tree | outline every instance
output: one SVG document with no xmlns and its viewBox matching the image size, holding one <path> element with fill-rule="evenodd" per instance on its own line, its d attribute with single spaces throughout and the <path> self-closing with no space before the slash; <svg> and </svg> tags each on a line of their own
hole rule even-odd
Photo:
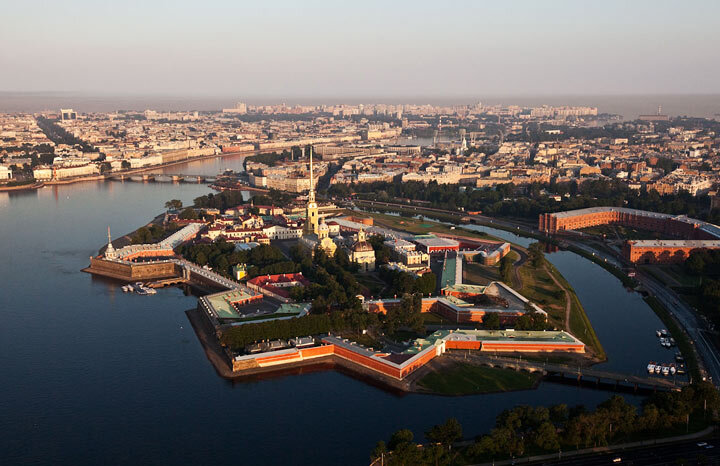
<svg viewBox="0 0 720 466">
<path fill-rule="evenodd" d="M 507 284 L 512 286 L 513 272 L 513 262 L 511 258 L 506 255 L 501 259 L 499 268 L 501 280 Z"/>
<path fill-rule="evenodd" d="M 432 272 L 427 272 L 421 276 L 423 277 L 416 279 L 414 286 L 415 291 L 423 295 L 429 295 L 435 292 L 437 284 L 437 276 Z"/>
<path fill-rule="evenodd" d="M 183 205 L 182 201 L 177 199 L 173 199 L 168 201 L 165 203 L 165 208 L 168 210 L 178 210 L 182 209 Z"/>
<path fill-rule="evenodd" d="M 449 450 L 451 449 L 453 443 L 462 438 L 462 426 L 456 418 L 449 418 L 443 423 L 432 427 L 426 434 L 427 439 L 432 442 L 441 444 Z"/>
<path fill-rule="evenodd" d="M 382 457 L 387 454 L 387 447 L 385 442 L 381 440 L 377 443 L 370 456 L 371 462 L 372 462 Z"/>
<path fill-rule="evenodd" d="M 131 168 L 131 164 L 129 161 L 125 160 L 124 159 L 121 163 L 121 168 L 124 169 L 129 169 Z"/>
<path fill-rule="evenodd" d="M 198 218 L 198 214 L 197 213 L 193 208 L 189 207 L 187 208 L 186 208 L 180 213 L 178 217 L 181 219 L 188 220 L 194 220 Z"/>
<path fill-rule="evenodd" d="M 393 433 L 388 444 L 388 448 L 392 450 L 396 448 L 399 445 L 403 443 L 409 443 L 413 441 L 414 437 L 413 432 L 408 429 L 402 429 Z"/>
<path fill-rule="evenodd" d="M 535 445 L 544 450 L 551 450 L 553 451 L 558 449 L 560 445 L 556 427 L 551 422 L 547 421 L 541 424 L 536 431 L 534 437 L 534 441 Z"/>
<path fill-rule="evenodd" d="M 532 264 L 534 268 L 539 268 L 543 266 L 545 259 L 542 249 L 542 244 L 537 242 L 532 244 L 528 248 L 528 254 Z"/>
<path fill-rule="evenodd" d="M 500 329 L 500 317 L 498 312 L 487 312 L 484 316 L 482 321 L 483 325 L 486 329 Z"/>
</svg>

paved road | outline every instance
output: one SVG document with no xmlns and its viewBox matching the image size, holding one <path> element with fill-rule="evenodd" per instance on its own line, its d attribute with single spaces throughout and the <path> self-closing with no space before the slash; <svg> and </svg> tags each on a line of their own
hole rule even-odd
<svg viewBox="0 0 720 466">
<path fill-rule="evenodd" d="M 548 460 L 529 464 L 562 465 L 571 466 L 593 466 L 617 464 L 621 465 L 648 466 L 657 466 L 685 464 L 692 465 L 699 464 L 720 465 L 720 443 L 715 439 L 705 442 L 714 448 L 698 446 L 699 440 L 694 440 L 662 445 L 655 445 L 617 452 L 596 454 L 589 456 L 580 456 L 557 460 Z M 515 464 L 527 464 L 519 461 Z M 685 463 L 679 461 L 685 459 Z M 621 459 L 615 462 L 617 458 Z"/>
</svg>

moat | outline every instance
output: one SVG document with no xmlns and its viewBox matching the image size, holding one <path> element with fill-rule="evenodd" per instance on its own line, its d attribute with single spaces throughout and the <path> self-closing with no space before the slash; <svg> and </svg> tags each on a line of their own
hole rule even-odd
<svg viewBox="0 0 720 466">
<path fill-rule="evenodd" d="M 543 382 L 536 390 L 455 398 L 413 394 L 400 396 L 342 372 L 312 369 L 232 383 L 216 376 L 184 312 L 196 306 L 197 298 L 178 288 L 162 289 L 154 297 L 122 293 L 116 282 L 95 278 L 81 272 L 104 239 L 106 224 L 115 232 L 127 232 L 147 222 L 161 211 L 166 200 L 176 198 L 188 203 L 209 190 L 205 185 L 187 185 L 91 182 L 18 193 L 0 193 L 0 212 L 6 220 L 0 229 L 3 291 L 0 295 L 3 323 L 0 329 L 0 359 L 6 382 L 1 388 L 2 426 L 9 434 L 0 443 L 0 455 L 10 464 L 42 464 L 52 457 L 54 463 L 90 464 L 165 463 L 218 464 L 272 464 L 300 459 L 318 464 L 364 464 L 374 443 L 400 428 L 410 427 L 417 435 L 450 416 L 458 417 L 470 437 L 489 429 L 500 410 L 520 404 L 595 404 L 608 398 L 608 392 Z M 617 279 L 599 267 L 572 253 L 562 252 L 547 256 L 576 290 L 607 353 L 606 369 L 641 374 L 647 361 L 666 357 L 667 352 L 658 346 L 653 331 L 663 326 L 639 296 L 625 290 Z M 241 157 L 202 162 L 207 174 L 241 166 Z M 197 162 L 181 169 L 200 174 Z M 329 415 L 333 422 L 317 421 Z"/>
</svg>

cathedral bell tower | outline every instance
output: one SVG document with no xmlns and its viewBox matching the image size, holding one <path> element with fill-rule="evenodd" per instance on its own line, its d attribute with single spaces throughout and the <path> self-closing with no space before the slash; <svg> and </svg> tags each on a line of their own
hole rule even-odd
<svg viewBox="0 0 720 466">
<path fill-rule="evenodd" d="M 308 196 L 308 202 L 306 208 L 306 220 L 304 228 L 304 234 L 317 234 L 318 232 L 319 219 L 318 214 L 318 207 L 315 198 L 313 170 L 312 146 L 310 148 L 310 160 L 309 164 L 310 182 L 310 188 Z"/>
</svg>

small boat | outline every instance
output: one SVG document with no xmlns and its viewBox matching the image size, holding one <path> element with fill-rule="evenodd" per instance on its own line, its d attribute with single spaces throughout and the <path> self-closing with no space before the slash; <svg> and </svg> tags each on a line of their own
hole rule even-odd
<svg viewBox="0 0 720 466">
<path fill-rule="evenodd" d="M 656 336 L 659 337 L 663 336 L 662 335 L 662 331 L 661 330 L 657 330 L 656 332 Z"/>
<path fill-rule="evenodd" d="M 132 286 L 128 285 L 124 285 L 121 287 L 123 292 L 132 292 L 133 290 Z"/>
<path fill-rule="evenodd" d="M 675 338 L 670 337 L 672 338 L 669 338 L 669 341 L 672 346 L 674 346 L 676 343 L 674 339 Z"/>
<path fill-rule="evenodd" d="M 658 364 L 658 365 L 655 366 L 655 372 L 656 374 L 660 374 L 662 371 L 662 366 Z"/>
<path fill-rule="evenodd" d="M 665 329 L 663 329 L 659 332 L 661 332 L 661 336 L 663 337 L 667 337 L 668 335 L 668 331 Z"/>
<path fill-rule="evenodd" d="M 685 374 L 686 373 L 685 368 L 683 364 L 682 364 L 676 369 L 676 373 L 679 375 Z"/>
<path fill-rule="evenodd" d="M 684 362 L 684 358 L 680 352 L 676 353 L 675 358 L 676 362 L 680 363 Z"/>
<path fill-rule="evenodd" d="M 676 367 L 673 365 L 671 365 L 669 370 L 671 375 L 675 375 L 676 373 Z"/>
<path fill-rule="evenodd" d="M 669 367 L 667 366 L 663 366 L 662 369 L 662 375 L 664 376 L 668 376 L 670 371 Z"/>
<path fill-rule="evenodd" d="M 650 362 L 647 367 L 647 369 L 648 373 L 652 374 L 654 371 L 656 366 L 655 365 L 653 362 Z"/>
</svg>

